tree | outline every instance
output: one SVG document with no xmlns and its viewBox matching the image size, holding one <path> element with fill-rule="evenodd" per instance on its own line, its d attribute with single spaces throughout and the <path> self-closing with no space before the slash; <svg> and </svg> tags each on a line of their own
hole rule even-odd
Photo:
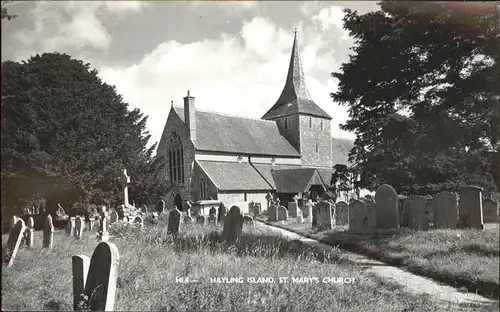
<svg viewBox="0 0 500 312">
<path fill-rule="evenodd" d="M 350 162 L 356 164 L 362 175 L 356 186 L 373 190 L 384 183 L 390 183 L 400 193 L 424 194 L 447 190 L 456 190 L 461 184 L 473 184 L 482 186 L 487 190 L 493 190 L 492 167 L 493 151 L 497 150 L 500 136 L 497 126 L 500 120 L 494 108 L 499 102 L 500 51 L 495 3 L 480 4 L 475 12 L 468 10 L 463 12 L 453 8 L 449 3 L 409 2 L 381 2 L 379 11 L 360 15 L 350 10 L 345 10 L 344 27 L 357 42 L 348 62 L 341 65 L 341 71 L 331 75 L 339 80 L 339 90 L 331 96 L 336 101 L 349 107 L 349 119 L 341 128 L 357 135 L 354 148 L 349 152 Z M 463 25 L 456 21 L 466 21 Z"/>
<path fill-rule="evenodd" d="M 128 169 L 134 180 L 141 181 L 162 161 L 151 158 L 154 147 L 146 148 L 150 136 L 145 129 L 147 119 L 138 109 L 128 110 L 128 106 L 113 87 L 103 82 L 98 76 L 98 72 L 88 64 L 64 54 L 46 52 L 19 63 L 9 61 L 2 63 L 2 206 L 15 213 L 34 198 L 44 197 L 47 201 L 47 209 L 53 212 L 59 202 L 66 208 L 77 202 L 116 205 L 123 200 L 117 181 L 123 169 Z M 136 192 L 144 198 L 135 198 L 139 202 L 145 200 L 145 192 Z M 166 185 L 156 185 L 160 190 Z M 149 192 L 153 185 L 147 185 Z"/>
<path fill-rule="evenodd" d="M 17 17 L 17 15 L 9 14 L 6 6 L 10 5 L 15 2 L 11 0 L 12 1 L 1 1 L 1 17 L 2 21 L 4 19 L 10 20 Z"/>
</svg>

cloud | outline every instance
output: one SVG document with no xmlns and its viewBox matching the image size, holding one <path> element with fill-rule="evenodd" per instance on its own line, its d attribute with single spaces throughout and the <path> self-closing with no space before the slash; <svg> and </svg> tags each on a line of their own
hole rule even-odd
<svg viewBox="0 0 500 312">
<path fill-rule="evenodd" d="M 17 60 L 24 59 L 35 52 L 39 53 L 57 51 L 70 53 L 74 56 L 88 55 L 89 50 L 107 52 L 113 39 L 102 20 L 113 19 L 121 19 L 129 14 L 138 12 L 149 6 L 149 3 L 141 1 L 73 1 L 64 2 L 48 1 L 39 1 L 35 6 L 31 14 L 34 26 L 30 29 L 24 29 L 15 33 L 14 37 L 23 44 L 25 50 L 17 52 Z"/>
<path fill-rule="evenodd" d="M 232 36 L 224 33 L 215 39 L 205 40 L 182 44 L 176 41 L 167 41 L 160 44 L 137 63 L 128 67 L 102 67 L 98 70 L 103 80 L 116 86 L 118 91 L 131 106 L 139 108 L 149 116 L 148 127 L 152 136 L 152 143 L 159 140 L 169 112 L 171 100 L 181 106 L 188 89 L 195 96 L 197 109 L 208 110 L 256 118 L 260 118 L 277 100 L 285 83 L 293 38 L 293 33 L 289 30 L 281 28 L 264 18 L 256 17 L 251 20 L 243 23 L 240 32 Z M 332 128 L 335 137 L 353 138 L 352 134 L 341 131 L 337 123 L 344 122 L 347 117 L 346 109 L 333 103 L 329 95 L 336 87 L 335 82 L 328 75 L 338 65 L 321 33 L 314 29 L 318 25 L 300 26 L 300 33 L 304 39 L 301 48 L 303 55 L 302 60 L 311 94 L 316 103 L 333 117 Z M 313 77 L 311 73 L 321 73 Z"/>
</svg>

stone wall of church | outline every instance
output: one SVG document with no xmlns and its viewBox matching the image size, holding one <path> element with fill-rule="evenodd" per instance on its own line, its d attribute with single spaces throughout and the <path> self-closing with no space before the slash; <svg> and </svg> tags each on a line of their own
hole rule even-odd
<svg viewBox="0 0 500 312">
<path fill-rule="evenodd" d="M 300 139 L 300 130 L 299 132 L 300 122 L 299 115 L 291 115 L 289 116 L 281 117 L 273 120 L 277 123 L 278 128 L 280 132 L 291 144 L 293 146 L 299 151 Z M 286 127 L 284 126 L 286 122 Z"/>
<path fill-rule="evenodd" d="M 193 144 L 189 138 L 183 121 L 177 114 L 173 108 L 170 112 L 157 151 L 157 155 L 165 156 L 167 163 L 163 172 L 163 176 L 167 181 L 171 181 L 171 177 L 169 175 L 168 156 L 169 144 L 172 133 L 176 132 L 181 139 L 183 149 L 184 171 L 184 184 L 175 184 L 173 190 L 164 195 L 164 199 L 166 202 L 168 208 L 173 207 L 174 205 L 174 197 L 178 192 L 181 196 L 183 201 L 192 200 L 192 195 L 193 191 L 191 186 L 191 182 L 193 170 L 195 150 Z"/>
<path fill-rule="evenodd" d="M 302 166 L 326 167 L 330 168 L 333 166 L 331 157 L 332 153 L 331 132 L 331 121 L 325 118 L 314 117 L 305 115 L 300 115 L 300 141 L 302 161 Z M 318 152 L 316 152 L 316 144 L 318 144 Z M 321 129 L 321 121 L 323 124 L 323 129 Z"/>
</svg>

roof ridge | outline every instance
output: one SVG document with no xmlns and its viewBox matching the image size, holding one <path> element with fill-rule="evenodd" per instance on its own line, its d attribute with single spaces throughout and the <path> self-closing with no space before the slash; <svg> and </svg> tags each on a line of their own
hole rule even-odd
<svg viewBox="0 0 500 312">
<path fill-rule="evenodd" d="M 200 109 L 196 109 L 196 111 L 207 113 L 216 114 L 222 116 L 239 118 L 244 119 L 252 120 L 256 121 L 260 121 L 270 123 L 277 123 L 274 121 L 270 120 L 266 120 L 258 118 L 254 118 L 246 116 L 231 114 L 227 113 L 223 113 L 216 111 L 212 110 Z M 179 105 L 175 105 L 175 103 L 173 106 L 183 109 L 184 109 L 184 107 Z"/>
</svg>

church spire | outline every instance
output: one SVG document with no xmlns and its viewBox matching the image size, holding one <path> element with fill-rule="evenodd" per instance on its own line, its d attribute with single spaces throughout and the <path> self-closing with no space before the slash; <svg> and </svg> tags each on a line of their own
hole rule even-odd
<svg viewBox="0 0 500 312">
<path fill-rule="evenodd" d="M 285 85 L 279 98 L 275 104 L 262 118 L 265 119 L 273 119 L 277 117 L 299 113 L 330 118 L 332 118 L 314 103 L 305 82 L 305 77 L 300 56 L 297 28 L 294 29 L 294 38 L 287 76 Z"/>
</svg>

